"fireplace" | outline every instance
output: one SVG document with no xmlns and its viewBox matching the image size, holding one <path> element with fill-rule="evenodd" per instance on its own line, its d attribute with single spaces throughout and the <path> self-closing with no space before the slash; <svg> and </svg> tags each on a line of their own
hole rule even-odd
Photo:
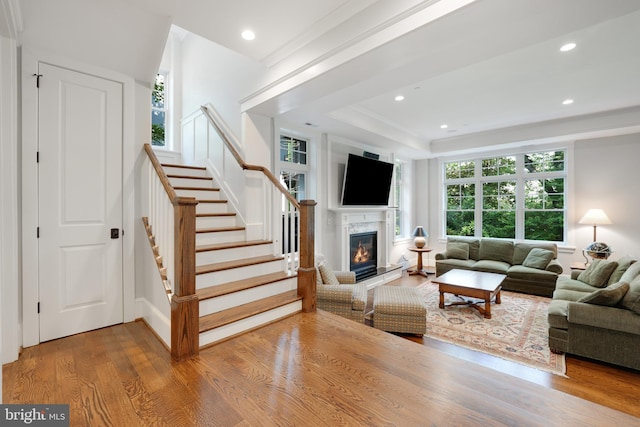
<svg viewBox="0 0 640 427">
<path fill-rule="evenodd" d="M 377 232 L 372 232 L 366 232 L 350 234 L 349 238 L 350 244 L 350 271 L 355 272 L 357 281 L 375 275 L 377 270 Z"/>
</svg>

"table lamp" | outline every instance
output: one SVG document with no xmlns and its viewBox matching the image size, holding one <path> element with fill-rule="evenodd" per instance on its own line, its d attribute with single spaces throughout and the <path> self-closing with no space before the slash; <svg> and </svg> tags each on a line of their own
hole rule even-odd
<svg viewBox="0 0 640 427">
<path fill-rule="evenodd" d="M 414 230 L 412 234 L 415 238 L 414 240 L 414 244 L 416 248 L 423 248 L 426 244 L 426 238 L 428 237 L 428 233 L 424 230 L 422 226 L 417 226 Z"/>
<path fill-rule="evenodd" d="M 588 224 L 593 225 L 593 242 L 588 245 L 583 251 L 589 254 L 592 259 L 607 259 L 611 253 L 610 247 L 605 243 L 597 241 L 596 234 L 597 225 L 603 225 L 612 224 L 611 221 L 602 209 L 590 209 L 579 222 L 579 224 Z"/>
</svg>

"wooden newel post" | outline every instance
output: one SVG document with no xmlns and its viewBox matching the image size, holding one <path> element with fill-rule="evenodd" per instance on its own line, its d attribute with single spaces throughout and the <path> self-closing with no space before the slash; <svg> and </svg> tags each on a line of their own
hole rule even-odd
<svg viewBox="0 0 640 427">
<path fill-rule="evenodd" d="M 199 302 L 196 294 L 195 279 L 195 225 L 197 200 L 192 198 L 179 197 L 174 205 L 174 269 L 175 273 L 174 282 L 174 292 L 171 303 L 171 349 L 172 359 L 181 360 L 198 354 L 199 348 Z"/>
<path fill-rule="evenodd" d="M 315 210 L 316 202 L 312 200 L 302 200 L 300 203 L 300 253 L 299 251 L 300 262 L 298 270 L 298 295 L 302 297 L 302 312 L 314 312 L 316 309 L 316 280 L 315 257 L 314 247 L 315 241 Z"/>
</svg>

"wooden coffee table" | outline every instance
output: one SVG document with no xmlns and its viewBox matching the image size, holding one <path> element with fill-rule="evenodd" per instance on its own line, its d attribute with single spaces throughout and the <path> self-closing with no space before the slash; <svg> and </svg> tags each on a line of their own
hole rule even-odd
<svg viewBox="0 0 640 427">
<path fill-rule="evenodd" d="M 495 303 L 500 305 L 501 301 L 500 294 L 502 281 L 507 277 L 503 274 L 490 273 L 466 270 L 453 269 L 440 276 L 430 281 L 438 284 L 440 293 L 439 308 L 444 310 L 444 293 L 451 293 L 459 297 L 464 296 L 472 298 L 480 299 L 484 301 L 484 308 L 480 306 L 477 302 L 466 300 L 453 302 L 445 306 L 458 305 L 469 305 L 475 308 L 489 320 L 491 317 L 491 301 L 495 296 Z"/>
</svg>

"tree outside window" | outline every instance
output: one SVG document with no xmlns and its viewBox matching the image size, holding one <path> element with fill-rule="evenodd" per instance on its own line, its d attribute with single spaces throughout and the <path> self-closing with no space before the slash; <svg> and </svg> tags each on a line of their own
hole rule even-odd
<svg viewBox="0 0 640 427">
<path fill-rule="evenodd" d="M 565 160 L 565 150 L 528 153 L 516 156 L 503 156 L 457 162 L 449 162 L 444 164 L 446 204 L 445 227 L 447 235 L 464 236 L 475 236 L 560 242 L 565 240 L 566 208 L 565 185 L 566 181 Z M 476 224 L 482 225 L 476 230 Z"/>
<path fill-rule="evenodd" d="M 157 146 L 166 146 L 165 134 L 167 118 L 166 87 L 166 74 L 157 74 L 152 93 L 151 101 L 152 107 L 152 118 L 151 122 L 152 140 L 152 145 Z"/>
</svg>

